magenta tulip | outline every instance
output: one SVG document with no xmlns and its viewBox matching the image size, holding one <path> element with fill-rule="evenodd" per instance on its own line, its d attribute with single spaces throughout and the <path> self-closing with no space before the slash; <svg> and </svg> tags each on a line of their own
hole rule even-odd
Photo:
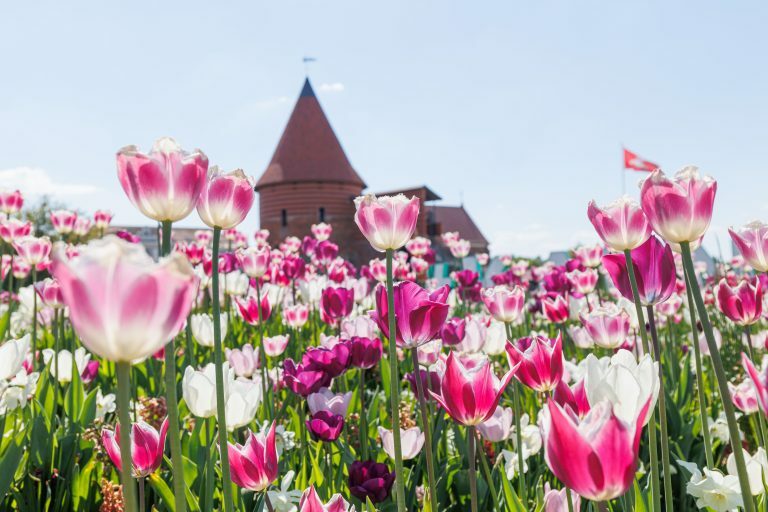
<svg viewBox="0 0 768 512">
<path fill-rule="evenodd" d="M 330 500 L 325 505 L 320 499 L 313 485 L 307 489 L 302 493 L 299 503 L 299 508 L 298 512 L 353 512 L 356 508 L 351 505 L 339 494 L 334 494 Z"/>
<path fill-rule="evenodd" d="M 239 169 L 226 173 L 222 172 L 218 167 L 214 166 L 209 169 L 197 202 L 197 211 L 202 221 L 211 228 L 230 229 L 235 227 L 241 223 L 249 212 L 253 204 L 255 197 L 252 180 Z"/>
<path fill-rule="evenodd" d="M 747 263 L 758 272 L 768 272 L 768 225 L 759 221 L 755 221 L 745 225 L 739 232 L 729 227 L 729 233 L 733 242 Z"/>
<path fill-rule="evenodd" d="M 758 403 L 759 403 L 762 413 L 768 417 L 768 376 L 765 371 L 758 371 L 755 367 L 753 363 L 745 353 L 742 353 L 742 364 L 752 382 L 756 391 Z"/>
<path fill-rule="evenodd" d="M 570 388 L 564 380 L 557 384 L 552 395 L 555 402 L 564 407 L 569 407 L 578 417 L 582 418 L 588 413 L 591 408 L 587 397 L 583 378 Z"/>
<path fill-rule="evenodd" d="M 283 382 L 291 391 L 303 397 L 306 397 L 313 393 L 317 392 L 322 388 L 331 385 L 332 377 L 322 368 L 302 363 L 297 365 L 292 359 L 286 359 L 283 363 Z"/>
<path fill-rule="evenodd" d="M 466 333 L 466 319 L 459 317 L 453 317 L 448 319 L 440 329 L 439 336 L 442 340 L 443 344 L 447 346 L 454 346 L 459 344 L 464 340 Z"/>
<path fill-rule="evenodd" d="M 675 292 L 677 279 L 674 257 L 670 246 L 664 244 L 653 235 L 645 243 L 630 253 L 636 275 L 640 301 L 645 306 L 654 305 L 665 301 Z M 603 256 L 603 265 L 621 295 L 631 301 L 634 299 L 627 270 L 626 260 L 624 254 L 610 254 Z"/>
<path fill-rule="evenodd" d="M 164 447 L 168 426 L 167 417 L 162 424 L 159 432 L 147 423 L 140 421 L 131 425 L 131 451 L 132 473 L 135 478 L 142 478 L 148 476 L 159 468 L 163 460 Z M 122 460 L 120 448 L 118 443 L 120 428 L 119 423 L 114 430 L 102 429 L 102 442 L 107 453 L 118 470 L 122 470 Z"/>
<path fill-rule="evenodd" d="M 521 383 L 536 391 L 545 393 L 553 390 L 562 379 L 564 366 L 561 334 L 554 339 L 538 336 L 522 338 L 513 343 L 507 342 L 506 349 L 511 365 L 517 368 L 515 376 Z"/>
<path fill-rule="evenodd" d="M 239 487 L 253 491 L 263 491 L 278 477 L 278 459 L 276 447 L 275 428 L 274 421 L 266 435 L 249 432 L 245 445 L 228 443 L 228 455 L 229 453 L 231 479 Z"/>
<path fill-rule="evenodd" d="M 444 374 L 441 379 L 439 394 L 430 389 L 429 392 L 455 421 L 467 426 L 475 426 L 489 419 L 493 414 L 506 387 L 514 375 L 516 367 L 507 372 L 499 381 L 493 373 L 490 361 L 486 359 L 479 360 L 473 368 L 468 368 L 451 352 L 448 357 Z"/>
<path fill-rule="evenodd" d="M 560 294 L 550 292 L 542 300 L 542 308 L 546 317 L 550 322 L 558 324 L 568 320 L 570 312 L 567 298 Z"/>
<path fill-rule="evenodd" d="M 0 222 L 0 238 L 7 243 L 11 244 L 16 240 L 30 235 L 32 228 L 32 223 L 13 218 L 10 218 Z"/>
<path fill-rule="evenodd" d="M 369 460 L 367 461 L 355 461 L 347 467 L 349 472 L 348 484 L 351 494 L 364 502 L 369 498 L 373 504 L 384 501 L 388 497 L 395 479 L 395 473 L 389 471 L 388 467 L 384 464 Z"/>
<path fill-rule="evenodd" d="M 262 296 L 260 301 L 256 296 L 255 292 L 250 294 L 244 299 L 238 297 L 234 297 L 234 301 L 237 306 L 242 318 L 250 325 L 258 325 L 261 317 L 261 322 L 265 322 L 269 319 L 272 310 L 268 295 L 266 291 L 262 291 Z"/>
<path fill-rule="evenodd" d="M 346 342 L 349 347 L 350 353 L 350 365 L 362 369 L 369 369 L 374 367 L 380 360 L 383 354 L 383 345 L 380 339 L 376 338 L 372 339 L 364 337 L 353 336 L 350 340 Z"/>
<path fill-rule="evenodd" d="M 44 262 L 48 259 L 52 247 L 51 242 L 47 237 L 42 237 L 26 236 L 18 238 L 13 241 L 13 246 L 18 254 L 25 262 L 31 266 L 36 266 Z"/>
<path fill-rule="evenodd" d="M 7 215 L 12 215 L 18 213 L 21 209 L 23 205 L 23 196 L 19 190 L 0 190 L 0 212 L 1 212 Z"/>
<path fill-rule="evenodd" d="M 394 304 L 396 323 L 396 341 L 399 346 L 407 348 L 413 348 L 432 340 L 437 336 L 447 317 L 449 310 L 446 300 L 449 292 L 448 285 L 444 286 L 430 293 L 415 283 L 407 281 L 395 284 L 394 289 Z M 371 314 L 384 335 L 389 338 L 388 311 L 388 301 L 386 288 L 380 284 L 376 290 L 376 311 Z"/>
<path fill-rule="evenodd" d="M 688 166 L 679 171 L 671 180 L 660 170 L 655 171 L 643 182 L 640 195 L 643 210 L 655 232 L 667 241 L 676 243 L 697 241 L 703 236 L 710 224 L 717 187 L 716 181 L 709 176 L 701 177 L 696 167 Z"/>
<path fill-rule="evenodd" d="M 638 247 L 646 241 L 650 235 L 651 231 L 648 220 L 639 205 L 634 199 L 625 196 L 602 208 L 598 207 L 593 200 L 588 205 L 588 217 L 597 233 L 607 246 L 616 251 L 620 252 Z"/>
<path fill-rule="evenodd" d="M 323 290 L 321 296 L 320 305 L 322 318 L 326 323 L 333 324 L 346 317 L 351 313 L 354 305 L 354 290 L 342 287 L 328 287 Z"/>
<path fill-rule="evenodd" d="M 245 249 L 239 250 L 236 254 L 239 264 L 243 272 L 250 277 L 258 279 L 262 277 L 267 273 L 271 259 L 271 253 L 268 246 L 261 247 L 250 247 Z"/>
<path fill-rule="evenodd" d="M 383 252 L 389 249 L 395 250 L 404 246 L 412 236 L 415 230 L 420 208 L 420 201 L 416 196 L 408 200 L 402 193 L 395 196 L 383 196 L 378 198 L 374 195 L 369 194 L 355 199 L 355 221 L 362 233 L 374 249 Z"/>
<path fill-rule="evenodd" d="M 317 441 L 330 442 L 336 441 L 341 435 L 345 422 L 343 416 L 326 410 L 322 410 L 313 414 L 310 419 L 306 421 L 307 428 L 313 440 Z"/>
<path fill-rule="evenodd" d="M 743 326 L 751 325 L 759 321 L 762 315 L 763 295 L 761 283 L 759 279 L 750 280 L 746 279 L 742 280 L 736 287 L 730 287 L 727 281 L 724 277 L 715 288 L 714 293 L 717 305 L 721 312 L 729 319 L 738 325 Z"/>
</svg>

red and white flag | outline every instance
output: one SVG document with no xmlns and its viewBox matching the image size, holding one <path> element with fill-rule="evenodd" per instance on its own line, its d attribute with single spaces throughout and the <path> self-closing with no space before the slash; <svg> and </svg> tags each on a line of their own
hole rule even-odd
<svg viewBox="0 0 768 512">
<path fill-rule="evenodd" d="M 624 168 L 637 171 L 650 172 L 654 171 L 660 167 L 660 166 L 652 162 L 639 157 L 638 155 L 624 148 L 623 150 L 624 154 Z"/>
</svg>

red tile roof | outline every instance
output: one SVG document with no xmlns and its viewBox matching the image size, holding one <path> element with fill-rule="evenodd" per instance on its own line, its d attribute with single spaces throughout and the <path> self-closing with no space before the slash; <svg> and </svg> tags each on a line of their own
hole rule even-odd
<svg viewBox="0 0 768 512">
<path fill-rule="evenodd" d="M 488 247 L 488 241 L 477 226 L 463 206 L 450 206 L 428 205 L 426 207 L 429 218 L 428 222 L 436 224 L 439 228 L 438 234 L 449 232 L 458 231 L 460 237 L 469 241 L 476 247 Z"/>
<path fill-rule="evenodd" d="M 311 182 L 353 183 L 363 188 L 367 186 L 353 168 L 320 105 L 308 79 L 307 79 L 269 165 L 257 183 L 256 190 L 265 186 L 282 183 Z"/>
</svg>

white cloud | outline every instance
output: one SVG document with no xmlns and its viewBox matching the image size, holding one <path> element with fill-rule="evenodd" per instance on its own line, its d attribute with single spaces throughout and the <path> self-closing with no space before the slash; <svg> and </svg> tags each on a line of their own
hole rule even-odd
<svg viewBox="0 0 768 512">
<path fill-rule="evenodd" d="M 560 230 L 554 231 L 548 226 L 537 223 L 521 226 L 514 229 L 503 229 L 492 233 L 491 240 L 492 245 L 491 249 L 494 254 L 510 254 L 528 257 L 538 256 L 546 258 L 551 252 L 567 250 L 583 243 L 593 243 L 597 241 L 597 237 L 593 232 L 585 230 L 578 230 L 567 232 Z"/>
<path fill-rule="evenodd" d="M 322 92 L 326 92 L 333 93 L 343 92 L 345 89 L 345 85 L 339 82 L 335 82 L 333 83 L 324 83 L 319 86 L 319 90 Z"/>
<path fill-rule="evenodd" d="M 31 196 L 38 196 L 45 195 L 61 197 L 62 196 L 79 196 L 93 194 L 101 190 L 93 185 L 83 184 L 63 183 L 55 181 L 46 170 L 36 167 L 21 166 L 8 169 L 0 170 L 0 183 L 4 188 L 13 189 L 19 189 L 24 195 Z"/>
</svg>

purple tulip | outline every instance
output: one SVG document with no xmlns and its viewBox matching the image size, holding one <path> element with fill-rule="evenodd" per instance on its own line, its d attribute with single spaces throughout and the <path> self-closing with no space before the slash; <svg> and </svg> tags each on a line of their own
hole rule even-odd
<svg viewBox="0 0 768 512">
<path fill-rule="evenodd" d="M 316 441 L 332 442 L 338 439 L 344 427 L 344 417 L 326 410 L 321 410 L 312 415 L 310 419 L 306 421 L 306 425 L 312 438 Z"/>
<path fill-rule="evenodd" d="M 412 281 L 403 281 L 394 286 L 394 300 L 395 316 L 397 321 L 396 332 L 396 341 L 399 346 L 407 348 L 413 348 L 432 340 L 437 336 L 446 319 L 450 307 L 445 303 L 450 289 L 446 285 L 430 293 Z M 379 285 L 376 291 L 376 311 L 372 314 L 384 336 L 389 337 L 388 312 L 388 303 L 386 287 Z"/>
<path fill-rule="evenodd" d="M 320 301 L 321 315 L 324 321 L 329 324 L 334 324 L 338 321 L 348 316 L 351 312 L 354 305 L 354 290 L 343 287 L 328 287 L 323 290 Z"/>
<path fill-rule="evenodd" d="M 350 365 L 362 369 L 369 369 L 375 366 L 380 360 L 383 354 L 383 346 L 381 340 L 377 338 L 372 339 L 364 337 L 354 336 L 346 343 L 349 348 L 350 354 Z"/>
<path fill-rule="evenodd" d="M 670 246 L 664 244 L 653 235 L 639 247 L 630 252 L 636 275 L 640 301 L 645 306 L 658 304 L 667 300 L 674 293 L 676 285 L 676 271 L 674 257 Z M 616 287 L 624 297 L 631 301 L 633 296 L 624 254 L 607 254 L 602 259 L 603 265 Z"/>
<path fill-rule="evenodd" d="M 309 347 L 302 358 L 302 365 L 309 370 L 317 370 L 325 372 L 331 378 L 339 376 L 349 367 L 350 361 L 350 347 L 345 343 L 336 343 L 332 348 L 318 347 Z"/>
<path fill-rule="evenodd" d="M 464 339 L 466 331 L 466 319 L 458 317 L 453 317 L 446 322 L 441 329 L 439 335 L 442 340 L 444 345 L 449 346 L 459 345 Z"/>
<path fill-rule="evenodd" d="M 319 391 L 320 388 L 329 386 L 333 378 L 323 370 L 316 368 L 308 368 L 301 364 L 297 365 L 292 359 L 286 359 L 283 363 L 283 383 L 296 394 L 306 397 L 312 393 Z"/>
<path fill-rule="evenodd" d="M 378 503 L 384 501 L 389 495 L 392 486 L 395 480 L 395 473 L 390 471 L 386 464 L 376 462 L 369 460 L 365 461 L 355 461 L 348 467 L 349 477 L 348 483 L 351 494 L 364 502 L 368 498 L 374 503 Z"/>
</svg>

